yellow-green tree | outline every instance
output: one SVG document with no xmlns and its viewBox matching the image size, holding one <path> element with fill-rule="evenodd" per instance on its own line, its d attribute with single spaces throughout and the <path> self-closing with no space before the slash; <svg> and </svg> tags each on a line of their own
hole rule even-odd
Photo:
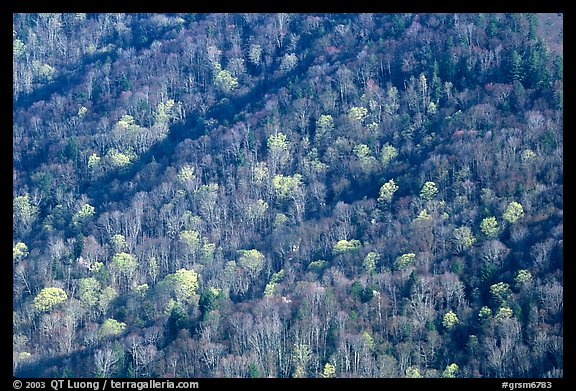
<svg viewBox="0 0 576 391">
<path fill-rule="evenodd" d="M 501 307 L 495 317 L 496 320 L 500 322 L 506 319 L 511 319 L 514 315 L 514 314 L 511 308 L 507 307 Z"/>
<path fill-rule="evenodd" d="M 177 301 L 186 304 L 190 304 L 196 295 L 199 284 L 198 281 L 198 275 L 194 270 L 180 269 L 175 272 L 175 273 L 167 275 L 159 284 L 159 289 L 166 290 L 172 294 Z"/>
<path fill-rule="evenodd" d="M 362 265 L 365 271 L 370 274 L 374 272 L 376 268 L 377 262 L 378 262 L 380 258 L 380 254 L 376 252 L 369 252 L 364 259 Z"/>
<path fill-rule="evenodd" d="M 126 324 L 122 322 L 119 322 L 113 318 L 109 318 L 104 321 L 100 327 L 99 332 L 100 337 L 104 337 L 103 338 L 116 336 L 124 332 L 126 328 Z"/>
<path fill-rule="evenodd" d="M 459 322 L 459 320 L 456 314 L 452 311 L 448 311 L 443 317 L 443 321 L 442 322 L 443 326 L 447 329 L 451 329 L 456 326 Z"/>
<path fill-rule="evenodd" d="M 15 235 L 22 234 L 24 235 L 29 232 L 33 223 L 36 218 L 38 210 L 37 206 L 33 205 L 30 198 L 28 194 L 23 195 L 15 197 L 13 201 L 13 227 Z"/>
<path fill-rule="evenodd" d="M 231 74 L 228 70 L 220 70 L 216 72 L 214 80 L 215 85 L 219 90 L 225 94 L 229 94 L 235 90 L 239 86 L 238 79 Z"/>
<path fill-rule="evenodd" d="M 292 176 L 287 176 L 280 174 L 274 177 L 272 182 L 276 197 L 280 200 L 295 199 L 299 190 L 300 190 L 302 176 L 299 174 L 295 174 Z"/>
<path fill-rule="evenodd" d="M 54 287 L 48 287 L 42 289 L 34 299 L 32 303 L 33 309 L 39 312 L 45 312 L 50 311 L 61 304 L 63 304 L 68 298 L 66 293 L 63 289 Z"/>
<path fill-rule="evenodd" d="M 508 205 L 502 217 L 507 221 L 512 224 L 513 224 L 517 223 L 519 219 L 521 219 L 524 215 L 524 211 L 522 205 L 517 202 L 513 201 L 508 204 Z"/>
<path fill-rule="evenodd" d="M 348 113 L 348 117 L 353 121 L 360 123 L 362 123 L 366 117 L 368 112 L 368 110 L 364 107 L 360 107 L 355 106 L 351 107 Z"/>
<path fill-rule="evenodd" d="M 487 238 L 491 239 L 495 238 L 498 234 L 499 232 L 499 228 L 498 223 L 495 217 L 486 217 L 488 218 L 484 218 L 480 224 L 480 228 L 482 232 Z"/>
<path fill-rule="evenodd" d="M 277 133 L 270 135 L 267 141 L 268 153 L 269 160 L 272 168 L 274 171 L 278 167 L 282 167 L 288 162 L 289 158 L 289 144 L 286 135 L 278 131 Z"/>
<path fill-rule="evenodd" d="M 443 378 L 455 378 L 457 373 L 459 369 L 459 367 L 457 364 L 453 363 L 448 365 L 447 365 L 442 375 Z"/>
<path fill-rule="evenodd" d="M 510 286 L 509 284 L 503 282 L 499 282 L 490 286 L 490 291 L 494 299 L 498 304 L 502 304 L 506 302 L 511 293 Z"/>
<path fill-rule="evenodd" d="M 123 252 L 121 252 L 114 255 L 111 262 L 111 269 L 114 273 L 117 278 L 121 288 L 124 287 L 128 287 L 132 282 L 132 278 L 138 266 L 138 262 L 135 256 L 131 254 Z"/>
<path fill-rule="evenodd" d="M 398 155 L 397 149 L 393 146 L 387 143 L 382 147 L 380 155 L 380 160 L 383 166 L 385 167 L 389 165 L 391 161 L 395 159 Z"/>
<path fill-rule="evenodd" d="M 324 114 L 319 117 L 316 123 L 316 128 L 315 139 L 318 140 L 322 139 L 322 138 L 331 134 L 334 128 L 334 121 L 332 116 Z"/>
<path fill-rule="evenodd" d="M 95 208 L 86 202 L 74 215 L 73 218 L 73 223 L 76 224 L 81 224 L 85 222 L 94 216 L 95 212 Z"/>
<path fill-rule="evenodd" d="M 387 203 L 391 202 L 395 192 L 398 190 L 398 186 L 395 183 L 393 179 L 392 179 L 382 185 L 380 189 L 379 194 L 378 201 L 383 203 Z"/>
<path fill-rule="evenodd" d="M 24 258 L 28 256 L 28 248 L 26 244 L 22 242 L 18 242 L 13 247 L 13 262 L 17 262 Z"/>
<path fill-rule="evenodd" d="M 325 364 L 324 369 L 322 375 L 323 378 L 335 378 L 336 376 L 336 368 L 329 362 Z"/>
<path fill-rule="evenodd" d="M 421 190 L 420 195 L 421 198 L 428 201 L 432 200 L 437 194 L 438 193 L 438 189 L 435 183 L 431 181 L 426 181 L 428 182 L 425 182 Z"/>
<path fill-rule="evenodd" d="M 352 240 L 340 240 L 334 245 L 333 250 L 333 254 L 336 255 L 341 254 L 355 250 L 356 250 L 360 247 L 361 243 L 359 240 L 354 239 Z"/>
<path fill-rule="evenodd" d="M 422 376 L 420 372 L 418 367 L 414 366 L 409 366 L 411 367 L 406 368 L 405 372 L 406 378 L 422 378 Z"/>
<path fill-rule="evenodd" d="M 249 250 L 240 250 L 239 252 L 240 256 L 238 262 L 242 268 L 246 270 L 249 275 L 253 278 L 260 274 L 264 266 L 265 262 L 265 256 L 259 251 L 255 249 L 251 249 Z"/>
<path fill-rule="evenodd" d="M 412 253 L 406 253 L 402 255 L 398 257 L 397 257 L 394 263 L 396 270 L 404 270 L 413 264 L 416 256 L 416 254 Z"/>
<path fill-rule="evenodd" d="M 357 144 L 353 149 L 354 154 L 358 160 L 360 167 L 363 172 L 367 174 L 371 172 L 374 168 L 377 162 L 375 157 L 371 156 L 371 152 L 369 147 L 365 144 Z"/>
<path fill-rule="evenodd" d="M 464 226 L 454 229 L 453 236 L 454 248 L 457 254 L 471 247 L 476 241 L 476 239 L 473 234 L 471 229 L 467 226 Z"/>
<path fill-rule="evenodd" d="M 519 269 L 515 278 L 515 281 L 518 287 L 521 287 L 527 284 L 532 280 L 532 276 L 531 272 L 525 269 L 521 269 L 520 271 Z"/>
</svg>

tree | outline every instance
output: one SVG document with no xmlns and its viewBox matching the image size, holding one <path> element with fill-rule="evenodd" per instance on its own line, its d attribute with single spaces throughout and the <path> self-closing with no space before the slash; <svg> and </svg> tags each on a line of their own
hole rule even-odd
<svg viewBox="0 0 576 391">
<path fill-rule="evenodd" d="M 32 202 L 28 194 L 23 195 L 15 197 L 13 201 L 13 219 L 14 235 L 26 235 L 30 230 L 34 221 L 35 221 L 38 211 L 38 207 L 32 204 Z"/>
<path fill-rule="evenodd" d="M 497 221 L 495 217 L 488 217 L 483 219 L 480 225 L 480 228 L 483 234 L 489 239 L 493 239 L 498 236 L 499 230 L 498 222 Z"/>
<path fill-rule="evenodd" d="M 380 160 L 384 167 L 386 167 L 398 156 L 398 152 L 396 148 L 389 144 L 387 143 L 382 147 L 380 155 Z"/>
<path fill-rule="evenodd" d="M 520 271 L 519 269 L 515 278 L 515 281 L 518 287 L 521 287 L 527 284 L 532 280 L 532 276 L 531 272 L 525 269 L 521 269 Z"/>
<path fill-rule="evenodd" d="M 442 376 L 444 378 L 455 378 L 457 373 L 459 369 L 459 367 L 457 364 L 453 363 L 451 364 L 446 366 L 445 370 L 443 371 Z"/>
<path fill-rule="evenodd" d="M 395 183 L 393 179 L 392 179 L 382 185 L 380 189 L 379 194 L 378 201 L 382 203 L 387 203 L 391 202 L 395 192 L 398 190 L 398 186 Z"/>
<path fill-rule="evenodd" d="M 323 372 L 321 376 L 324 378 L 335 378 L 336 376 L 336 368 L 329 362 L 325 364 Z"/>
<path fill-rule="evenodd" d="M 509 284 L 503 282 L 499 282 L 490 286 L 490 294 L 491 292 L 493 299 L 498 303 L 496 304 L 500 305 L 506 302 L 511 293 Z"/>
<path fill-rule="evenodd" d="M 238 88 L 239 84 L 237 78 L 232 75 L 228 70 L 217 70 L 216 74 L 214 78 L 214 82 L 217 88 L 223 93 L 227 95 L 232 93 L 236 89 Z"/>
<path fill-rule="evenodd" d="M 13 247 L 13 262 L 17 262 L 27 257 L 29 252 L 28 253 L 28 248 L 26 244 L 22 242 L 18 242 Z"/>
<path fill-rule="evenodd" d="M 512 224 L 513 224 L 517 223 L 519 219 L 521 219 L 524 215 L 524 211 L 522 205 L 517 202 L 513 201 L 508 204 L 508 205 L 502 217 L 507 221 Z"/>
<path fill-rule="evenodd" d="M 268 139 L 267 143 L 270 166 L 273 172 L 276 172 L 277 167 L 282 168 L 288 162 L 289 158 L 289 144 L 286 135 L 280 132 L 275 133 L 277 134 L 272 134 Z"/>
<path fill-rule="evenodd" d="M 54 287 L 47 287 L 42 289 L 34 299 L 32 303 L 33 309 L 39 312 L 48 312 L 62 304 L 66 302 L 68 298 L 66 293 L 63 289 Z"/>
<path fill-rule="evenodd" d="M 83 204 L 79 211 L 76 212 L 73 217 L 73 223 L 76 224 L 82 224 L 94 216 L 95 212 L 95 208 L 89 204 L 87 203 Z"/>
<path fill-rule="evenodd" d="M 198 279 L 199 275 L 193 270 L 179 269 L 175 273 L 167 275 L 158 285 L 160 290 L 166 290 L 172 294 L 176 301 L 185 304 L 190 304 L 195 297 L 198 287 Z"/>
<path fill-rule="evenodd" d="M 104 321 L 100 327 L 99 334 L 102 338 L 104 338 L 116 336 L 124 332 L 126 328 L 126 324 L 122 322 L 119 322 L 113 318 L 109 318 Z"/>
<path fill-rule="evenodd" d="M 443 317 L 442 324 L 447 330 L 454 328 L 459 322 L 459 320 L 457 316 L 454 312 L 450 311 L 448 311 Z"/>
<path fill-rule="evenodd" d="M 428 201 L 432 200 L 436 195 L 438 193 L 438 189 L 435 183 L 430 181 L 426 182 L 425 182 L 422 188 L 420 193 L 420 197 L 425 200 Z"/>
<path fill-rule="evenodd" d="M 416 255 L 417 254 L 411 253 L 406 253 L 402 255 L 398 257 L 397 257 L 394 263 L 396 270 L 404 270 L 411 266 L 414 262 Z"/>
<path fill-rule="evenodd" d="M 377 263 L 378 262 L 380 258 L 380 254 L 376 252 L 369 252 L 364 259 L 362 263 L 362 265 L 364 269 L 368 274 L 372 274 L 375 271 Z"/>
<path fill-rule="evenodd" d="M 476 239 L 472 233 L 471 228 L 464 226 L 455 229 L 453 235 L 454 247 L 455 253 L 460 253 L 465 250 L 471 247 L 476 241 Z"/>
<path fill-rule="evenodd" d="M 316 123 L 316 129 L 315 138 L 317 141 L 322 140 L 322 138 L 331 134 L 334 129 L 334 121 L 332 116 L 327 114 L 322 114 L 318 119 Z"/>
<path fill-rule="evenodd" d="M 272 183 L 275 191 L 276 197 L 280 200 L 295 199 L 297 196 L 300 189 L 302 176 L 299 174 L 295 174 L 291 176 L 287 176 L 280 174 L 274 177 Z"/>
<path fill-rule="evenodd" d="M 353 121 L 362 124 L 365 118 L 366 118 L 368 111 L 365 107 L 360 107 L 354 106 L 349 109 L 348 115 L 349 119 Z"/>
<path fill-rule="evenodd" d="M 123 252 L 121 252 L 114 255 L 111 262 L 111 269 L 116 273 L 118 280 L 125 280 L 123 286 L 127 286 L 132 283 L 132 278 L 138 266 L 138 262 L 135 256 L 131 254 Z"/>
<path fill-rule="evenodd" d="M 240 250 L 239 252 L 240 256 L 238 262 L 240 266 L 246 270 L 251 277 L 253 279 L 257 277 L 263 269 L 265 262 L 265 256 L 259 251 L 255 249 L 251 249 L 249 250 Z"/>
<path fill-rule="evenodd" d="M 343 240 L 339 240 L 334 246 L 332 251 L 334 255 L 344 254 L 345 253 L 356 250 L 360 247 L 361 244 L 359 240 L 354 239 L 349 241 L 344 239 Z"/>
</svg>

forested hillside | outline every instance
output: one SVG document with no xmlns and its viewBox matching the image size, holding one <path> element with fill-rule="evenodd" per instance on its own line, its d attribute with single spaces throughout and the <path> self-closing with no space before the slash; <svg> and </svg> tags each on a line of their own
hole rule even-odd
<svg viewBox="0 0 576 391">
<path fill-rule="evenodd" d="M 563 19 L 559 14 L 14 14 L 13 23 L 13 372 L 18 377 L 562 377 L 563 369 Z"/>
</svg>

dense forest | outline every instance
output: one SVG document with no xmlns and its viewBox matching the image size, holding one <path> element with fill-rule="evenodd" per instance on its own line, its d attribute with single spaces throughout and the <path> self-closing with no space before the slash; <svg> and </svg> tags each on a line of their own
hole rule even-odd
<svg viewBox="0 0 576 391">
<path fill-rule="evenodd" d="M 26 377 L 458 377 L 563 377 L 563 16 L 559 14 L 39 14 L 13 14 L 13 374 Z"/>
</svg>

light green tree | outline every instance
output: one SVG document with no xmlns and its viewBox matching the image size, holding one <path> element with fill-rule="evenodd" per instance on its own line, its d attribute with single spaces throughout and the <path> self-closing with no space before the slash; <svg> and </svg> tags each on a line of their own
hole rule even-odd
<svg viewBox="0 0 576 391">
<path fill-rule="evenodd" d="M 420 211 L 418 215 L 415 219 L 414 221 L 421 222 L 427 221 L 431 221 L 432 219 L 431 215 L 428 213 L 427 209 L 424 209 Z"/>
<path fill-rule="evenodd" d="M 486 319 L 488 318 L 492 315 L 492 311 L 489 307 L 485 306 L 484 306 L 480 309 L 478 317 L 482 319 Z"/>
<path fill-rule="evenodd" d="M 490 286 L 490 291 L 494 299 L 498 304 L 502 304 L 506 302 L 511 293 L 510 286 L 509 284 L 503 282 L 499 282 Z"/>
<path fill-rule="evenodd" d="M 216 86 L 219 90 L 225 94 L 229 94 L 235 90 L 239 86 L 238 79 L 231 74 L 228 70 L 218 70 L 215 75 L 214 82 Z"/>
<path fill-rule="evenodd" d="M 95 153 L 92 153 L 88 158 L 88 167 L 89 169 L 93 169 L 98 166 L 102 158 Z"/>
<path fill-rule="evenodd" d="M 283 167 L 288 161 L 290 156 L 289 153 L 289 144 L 286 135 L 278 131 L 277 133 L 270 135 L 267 141 L 268 153 L 272 168 L 278 166 Z"/>
<path fill-rule="evenodd" d="M 532 280 L 532 276 L 531 272 L 525 269 L 521 269 L 520 271 L 519 269 L 515 278 L 515 281 L 518 287 L 521 287 L 527 284 Z"/>
<path fill-rule="evenodd" d="M 299 174 L 295 174 L 292 176 L 286 176 L 279 174 L 274 177 L 272 182 L 276 197 L 281 200 L 294 199 L 296 198 L 297 194 L 300 189 L 302 176 Z"/>
<path fill-rule="evenodd" d="M 309 345 L 301 343 L 295 343 L 294 345 L 292 357 L 294 363 L 295 369 L 293 373 L 293 378 L 302 378 L 306 377 L 306 367 L 311 357 L 311 350 Z"/>
<path fill-rule="evenodd" d="M 442 322 L 443 326 L 447 329 L 451 329 L 456 326 L 459 322 L 459 320 L 456 314 L 452 311 L 448 311 L 443 317 L 443 321 Z"/>
<path fill-rule="evenodd" d="M 340 240 L 334 245 L 333 250 L 333 254 L 336 255 L 356 250 L 360 247 L 361 243 L 359 240 L 354 239 L 349 241 L 350 240 L 346 240 L 342 239 L 344 240 Z"/>
<path fill-rule="evenodd" d="M 104 338 L 116 336 L 122 334 L 126 328 L 126 324 L 122 322 L 118 322 L 116 319 L 109 318 L 104 321 L 100 327 L 99 332 L 100 337 Z"/>
<path fill-rule="evenodd" d="M 496 320 L 500 322 L 506 319 L 511 319 L 514 315 L 514 314 L 511 308 L 507 307 L 501 307 L 495 317 Z"/>
<path fill-rule="evenodd" d="M 422 378 L 422 376 L 420 372 L 418 367 L 414 366 L 410 366 L 406 368 L 405 372 L 406 378 Z"/>
<path fill-rule="evenodd" d="M 239 252 L 240 256 L 238 261 L 239 265 L 243 267 L 248 273 L 253 279 L 258 275 L 259 275 L 263 268 L 265 263 L 265 256 L 259 251 L 255 249 L 248 250 L 240 250 Z"/>
<path fill-rule="evenodd" d="M 336 368 L 329 362 L 325 364 L 323 372 L 321 376 L 324 378 L 335 378 L 336 376 Z"/>
<path fill-rule="evenodd" d="M 454 249 L 456 253 L 460 253 L 465 250 L 471 247 L 476 241 L 476 239 L 472 232 L 470 228 L 466 226 L 463 226 L 458 228 L 454 229 L 453 236 Z"/>
<path fill-rule="evenodd" d="M 116 234 L 111 237 L 110 242 L 111 249 L 113 254 L 116 254 L 125 251 L 127 248 L 127 244 L 124 236 L 120 234 Z"/>
<path fill-rule="evenodd" d="M 198 275 L 194 270 L 180 269 L 175 272 L 175 273 L 167 275 L 158 285 L 160 290 L 166 290 L 172 294 L 177 302 L 180 302 L 186 304 L 190 304 L 196 295 L 199 284 L 198 281 Z"/>
<path fill-rule="evenodd" d="M 66 293 L 63 289 L 54 287 L 48 287 L 42 289 L 34 299 L 32 303 L 32 308 L 39 312 L 45 312 L 50 311 L 61 304 L 63 304 L 68 298 Z"/>
<path fill-rule="evenodd" d="M 292 53 L 288 54 L 288 53 L 282 57 L 280 65 L 280 70 L 285 71 L 283 72 L 288 72 L 292 70 L 296 67 L 298 62 L 298 58 L 296 54 Z"/>
<path fill-rule="evenodd" d="M 486 217 L 488 218 L 484 218 L 480 224 L 480 228 L 482 232 L 488 239 L 491 239 L 496 238 L 499 232 L 499 228 L 498 223 L 495 217 Z"/>
<path fill-rule="evenodd" d="M 358 107 L 355 106 L 351 107 L 348 113 L 348 117 L 353 121 L 360 123 L 362 123 L 366 117 L 368 112 L 368 110 L 364 107 Z"/>
<path fill-rule="evenodd" d="M 18 242 L 13 247 L 13 262 L 17 262 L 27 257 L 29 252 L 28 253 L 28 248 L 26 244 L 22 242 Z"/>
<path fill-rule="evenodd" d="M 199 232 L 195 230 L 184 230 L 179 233 L 179 238 L 180 242 L 189 248 L 192 252 L 196 252 L 199 248 L 201 239 Z"/>
<path fill-rule="evenodd" d="M 316 131 L 315 136 L 316 140 L 318 140 L 325 136 L 331 134 L 334 128 L 334 121 L 332 116 L 324 114 L 319 117 L 316 123 Z"/>
<path fill-rule="evenodd" d="M 106 154 L 105 158 L 106 158 L 112 168 L 120 169 L 124 169 L 128 167 L 136 156 L 133 152 L 121 152 L 115 148 L 111 148 Z"/>
<path fill-rule="evenodd" d="M 380 254 L 376 252 L 369 252 L 364 259 L 362 265 L 365 271 L 369 274 L 373 273 L 375 271 L 377 263 L 378 262 L 380 258 Z"/>
<path fill-rule="evenodd" d="M 412 253 L 406 253 L 402 255 L 398 257 L 397 257 L 394 263 L 394 266 L 396 270 L 404 270 L 406 269 L 413 264 L 416 256 L 416 254 Z"/>
<path fill-rule="evenodd" d="M 111 265 L 111 269 L 117 277 L 122 286 L 128 287 L 132 283 L 132 278 L 138 266 L 138 262 L 135 256 L 131 254 L 125 252 L 121 252 L 116 254 L 112 257 Z"/>
<path fill-rule="evenodd" d="M 395 192 L 398 190 L 398 186 L 395 183 L 393 179 L 392 179 L 382 185 L 380 189 L 379 194 L 378 201 L 382 203 L 387 203 L 391 202 Z"/>
<path fill-rule="evenodd" d="M 438 193 L 438 189 L 435 183 L 431 181 L 426 181 L 428 182 L 425 182 L 421 190 L 420 195 L 421 198 L 428 201 L 432 200 L 437 194 Z"/>
<path fill-rule="evenodd" d="M 387 143 L 381 148 L 380 160 L 384 167 L 387 167 L 398 155 L 397 149 L 393 146 Z"/>
<path fill-rule="evenodd" d="M 375 157 L 371 156 L 370 148 L 365 144 L 358 144 L 353 148 L 353 152 L 360 163 L 360 167 L 363 172 L 367 174 L 371 172 L 374 168 L 377 162 Z"/>
<path fill-rule="evenodd" d="M 28 194 L 23 195 L 15 197 L 13 201 L 13 222 L 14 232 L 16 235 L 21 234 L 26 234 L 30 229 L 33 223 L 36 218 L 38 211 L 38 206 L 33 205 Z"/>
<path fill-rule="evenodd" d="M 459 369 L 459 367 L 457 364 L 453 363 L 448 365 L 447 365 L 442 375 L 443 378 L 455 378 L 457 373 Z"/>
<path fill-rule="evenodd" d="M 99 294 L 101 290 L 101 284 L 96 278 L 92 277 L 88 277 L 82 278 L 78 281 L 78 295 L 81 303 L 84 308 L 89 309 L 95 308 L 98 304 Z"/>
<path fill-rule="evenodd" d="M 73 219 L 74 224 L 81 224 L 85 222 L 94 216 L 95 212 L 95 208 L 89 204 L 88 203 L 84 204 L 83 204 L 79 211 L 78 211 L 74 214 Z"/>
<path fill-rule="evenodd" d="M 512 224 L 514 224 L 518 222 L 518 220 L 524 216 L 524 211 L 522 205 L 517 202 L 513 201 L 508 204 L 508 205 L 502 217 L 507 221 Z"/>
<path fill-rule="evenodd" d="M 260 45 L 256 44 L 252 44 L 249 48 L 248 54 L 248 58 L 250 62 L 257 66 L 261 63 L 262 48 Z"/>
<path fill-rule="evenodd" d="M 186 164 L 179 169 L 177 176 L 178 180 L 179 183 L 184 184 L 194 180 L 196 178 L 195 173 L 194 167 Z"/>
</svg>

